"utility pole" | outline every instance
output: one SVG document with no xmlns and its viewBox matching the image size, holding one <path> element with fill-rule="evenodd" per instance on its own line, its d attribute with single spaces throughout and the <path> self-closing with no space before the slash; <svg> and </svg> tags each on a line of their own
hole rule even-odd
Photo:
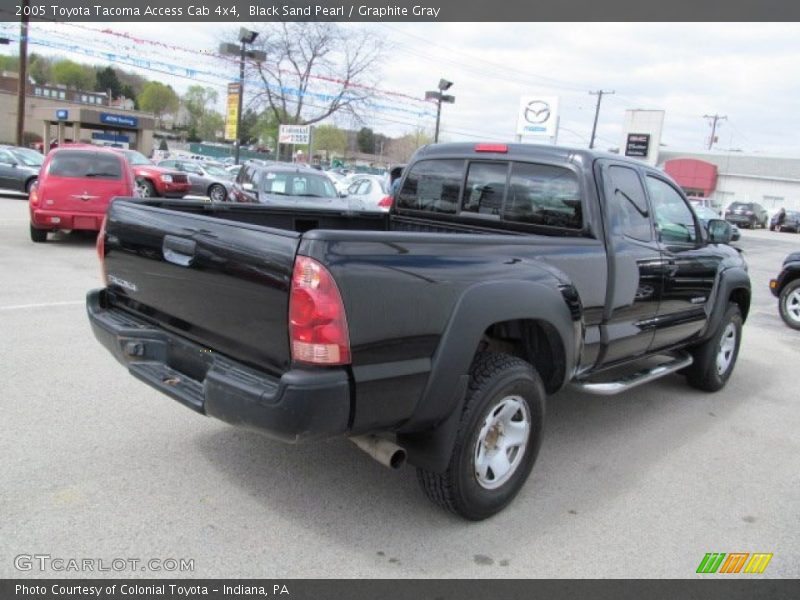
<svg viewBox="0 0 800 600">
<path fill-rule="evenodd" d="M 717 114 L 712 115 L 704 115 L 703 118 L 711 120 L 712 131 L 709 139 L 708 150 L 711 150 L 714 142 L 715 138 L 716 129 L 718 121 L 727 120 L 727 116 L 721 116 Z"/>
<path fill-rule="evenodd" d="M 593 126 L 591 135 L 589 148 L 592 149 L 594 146 L 596 131 L 599 115 L 600 107 L 603 94 L 614 94 L 615 90 L 607 91 L 601 89 L 594 92 L 590 90 L 589 95 L 597 95 L 597 100 Z"/>
<path fill-rule="evenodd" d="M 23 0 L 20 34 L 19 51 L 18 95 L 17 104 L 16 144 L 23 147 L 23 141 L 25 114 L 25 103 L 27 83 L 27 52 L 28 38 L 29 8 L 30 0 Z M 44 140 L 45 148 L 47 148 L 48 140 Z"/>
</svg>

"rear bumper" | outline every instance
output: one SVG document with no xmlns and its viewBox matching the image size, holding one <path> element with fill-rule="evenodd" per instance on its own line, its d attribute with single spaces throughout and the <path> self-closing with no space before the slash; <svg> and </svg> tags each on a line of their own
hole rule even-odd
<svg viewBox="0 0 800 600">
<path fill-rule="evenodd" d="M 38 209 L 31 209 L 31 222 L 36 228 L 52 230 L 57 229 L 82 230 L 99 231 L 106 213 L 80 213 Z"/>
<path fill-rule="evenodd" d="M 258 430 L 280 440 L 292 443 L 347 433 L 350 416 L 350 385 L 346 371 L 342 369 L 309 370 L 294 369 L 275 377 L 218 354 L 211 350 L 151 324 L 129 313 L 108 305 L 105 290 L 94 290 L 87 294 L 87 312 L 95 336 L 130 373 L 151 386 L 199 413 L 218 418 L 232 424 Z"/>
<path fill-rule="evenodd" d="M 759 222 L 755 216 L 735 215 L 729 215 L 724 218 L 727 222 L 740 226 L 748 226 Z"/>
</svg>

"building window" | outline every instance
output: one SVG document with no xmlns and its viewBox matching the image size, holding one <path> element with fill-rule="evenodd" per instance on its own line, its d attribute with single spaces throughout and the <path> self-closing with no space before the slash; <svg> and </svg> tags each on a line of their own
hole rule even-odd
<svg viewBox="0 0 800 600">
<path fill-rule="evenodd" d="M 59 99 L 65 99 L 66 96 L 64 91 L 58 91 Z"/>
<path fill-rule="evenodd" d="M 42 89 L 38 87 L 37 86 L 34 90 L 34 94 L 38 96 L 41 96 L 42 94 Z"/>
</svg>

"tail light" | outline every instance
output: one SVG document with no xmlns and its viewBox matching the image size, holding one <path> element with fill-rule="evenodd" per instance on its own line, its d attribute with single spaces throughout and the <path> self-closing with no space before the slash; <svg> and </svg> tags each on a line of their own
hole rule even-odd
<svg viewBox="0 0 800 600">
<path fill-rule="evenodd" d="M 349 364 L 351 360 L 348 328 L 344 308 L 339 291 L 333 278 L 324 266 L 309 257 L 298 256 L 294 265 L 289 304 L 289 329 L 292 357 L 294 361 L 322 365 L 340 365 Z"/>
<path fill-rule="evenodd" d="M 394 200 L 392 196 L 386 196 L 380 200 L 377 205 L 378 207 L 386 209 L 390 209 L 393 204 Z"/>
<path fill-rule="evenodd" d="M 102 280 L 107 287 L 108 282 L 105 264 L 105 247 L 106 227 L 107 217 L 104 217 L 96 241 L 96 249 L 98 257 L 100 261 Z"/>
<path fill-rule="evenodd" d="M 29 195 L 29 202 L 32 207 L 38 207 L 40 202 L 39 197 L 38 188 L 38 184 L 33 184 L 31 188 Z"/>
</svg>

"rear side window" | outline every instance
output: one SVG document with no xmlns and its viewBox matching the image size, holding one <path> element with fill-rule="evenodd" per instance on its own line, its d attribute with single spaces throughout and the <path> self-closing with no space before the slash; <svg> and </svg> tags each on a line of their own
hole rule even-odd
<svg viewBox="0 0 800 600">
<path fill-rule="evenodd" d="M 507 196 L 503 213 L 504 220 L 552 227 L 580 230 L 583 226 L 582 204 L 579 184 L 576 175 L 570 170 L 555 166 L 515 162 L 512 164 Z"/>
<path fill-rule="evenodd" d="M 415 164 L 409 172 L 398 195 L 397 202 L 397 208 L 453 214 L 457 211 L 464 167 L 464 160 L 424 160 Z"/>
<path fill-rule="evenodd" d="M 122 178 L 121 160 L 116 156 L 97 152 L 73 151 L 62 151 L 54 154 L 48 172 L 52 176 L 74 178 L 89 178 L 118 180 Z"/>
</svg>

